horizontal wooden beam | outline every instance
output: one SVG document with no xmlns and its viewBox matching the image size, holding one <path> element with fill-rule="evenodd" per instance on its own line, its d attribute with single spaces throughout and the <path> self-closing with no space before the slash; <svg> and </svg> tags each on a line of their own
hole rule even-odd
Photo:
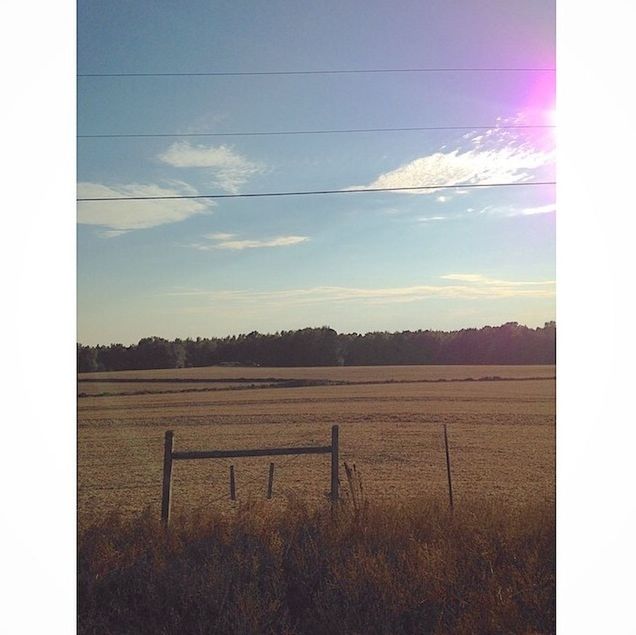
<svg viewBox="0 0 636 635">
<path fill-rule="evenodd" d="M 324 454 L 332 452 L 332 446 L 311 446 L 309 447 L 273 448 L 268 448 L 240 450 L 216 450 L 188 451 L 172 452 L 172 460 L 208 459 L 219 458 L 253 457 L 287 455 L 316 454 Z"/>
</svg>

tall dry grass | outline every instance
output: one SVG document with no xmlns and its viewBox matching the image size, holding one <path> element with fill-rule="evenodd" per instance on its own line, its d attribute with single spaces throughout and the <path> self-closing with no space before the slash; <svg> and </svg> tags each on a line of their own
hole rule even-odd
<svg viewBox="0 0 636 635">
<path fill-rule="evenodd" d="M 149 512 L 132 521 L 113 515 L 81 531 L 79 538 L 79 633 L 86 634 L 402 634 L 522 634 L 555 632 L 555 529 L 554 504 L 549 502 L 522 508 L 463 506 L 453 513 L 434 501 L 379 506 L 367 503 L 357 471 L 346 469 L 349 491 L 337 510 L 309 508 L 300 501 L 291 501 L 284 511 L 261 502 L 242 505 L 232 514 L 199 513 L 173 520 L 167 532 Z"/>
<path fill-rule="evenodd" d="M 233 515 L 202 513 L 176 519 L 167 531 L 149 512 L 132 521 L 113 515 L 82 531 L 79 538 L 79 633 L 194 633 L 295 633 L 382 634 L 417 633 L 554 633 L 555 624 L 555 543 L 554 504 L 548 503 L 513 509 L 492 506 L 466 507 L 453 511 L 430 501 L 416 505 L 370 506 L 358 471 L 344 463 L 347 486 L 342 502 L 334 509 L 312 509 L 299 500 L 291 500 L 284 511 L 259 502 L 240 506 Z"/>
</svg>

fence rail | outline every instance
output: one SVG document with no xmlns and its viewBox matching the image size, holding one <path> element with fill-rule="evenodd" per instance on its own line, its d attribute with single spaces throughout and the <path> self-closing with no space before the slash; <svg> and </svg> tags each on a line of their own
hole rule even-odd
<svg viewBox="0 0 636 635">
<path fill-rule="evenodd" d="M 311 446 L 307 447 L 285 448 L 267 448 L 248 450 L 226 450 L 192 451 L 172 452 L 172 460 L 184 460 L 203 459 L 224 458 L 255 457 L 285 455 L 314 454 L 322 454 L 331 453 L 333 447 L 329 446 Z"/>
<path fill-rule="evenodd" d="M 173 460 L 188 460 L 252 457 L 311 454 L 331 454 L 331 484 L 330 497 L 333 504 L 338 500 L 339 468 L 339 425 L 333 425 L 331 429 L 331 444 L 327 446 L 317 446 L 221 450 L 174 451 L 174 432 L 170 430 L 165 432 L 164 441 L 163 479 L 161 516 L 163 524 L 167 526 L 170 518 L 172 487 L 172 474 Z M 270 467 L 270 484 L 268 488 L 268 497 L 271 496 L 271 484 L 272 472 Z"/>
</svg>

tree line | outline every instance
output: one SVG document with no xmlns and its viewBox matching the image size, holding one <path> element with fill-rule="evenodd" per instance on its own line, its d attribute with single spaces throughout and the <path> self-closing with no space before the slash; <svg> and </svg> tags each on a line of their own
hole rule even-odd
<svg viewBox="0 0 636 635">
<path fill-rule="evenodd" d="M 556 360 L 556 325 L 553 321 L 533 329 L 513 321 L 496 327 L 470 328 L 453 331 L 422 330 L 397 332 L 339 333 L 329 327 L 309 328 L 265 334 L 257 332 L 219 338 L 176 339 L 172 341 L 159 337 L 145 337 L 135 345 L 110 344 L 93 346 L 77 345 L 78 372 L 156 369 L 220 365 L 271 366 L 332 366 L 446 364 L 554 364 Z"/>
</svg>

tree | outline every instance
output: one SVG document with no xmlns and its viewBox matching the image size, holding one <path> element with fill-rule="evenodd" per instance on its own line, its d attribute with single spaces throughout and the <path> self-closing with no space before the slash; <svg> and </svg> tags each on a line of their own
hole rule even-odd
<svg viewBox="0 0 636 635">
<path fill-rule="evenodd" d="M 253 331 L 247 334 L 222 338 L 202 338 L 170 341 L 159 337 L 142 338 L 138 344 L 126 347 L 121 344 L 93 347 L 77 344 L 78 372 L 105 370 L 176 368 L 188 366 L 206 366 L 223 363 L 257 364 L 267 366 L 307 366 L 417 364 L 553 364 L 556 360 L 556 323 L 547 321 L 542 328 L 531 329 L 512 321 L 496 327 L 471 328 L 448 332 L 437 331 L 372 332 L 364 334 L 339 334 L 328 326 L 264 334 Z"/>
<path fill-rule="evenodd" d="M 176 356 L 173 344 L 164 338 L 154 336 L 141 339 L 137 346 L 135 355 L 137 368 L 142 369 L 176 368 Z"/>
<path fill-rule="evenodd" d="M 77 346 L 77 372 L 93 372 L 99 370 L 97 358 L 97 349 L 89 346 L 84 346 L 78 343 Z"/>
</svg>

